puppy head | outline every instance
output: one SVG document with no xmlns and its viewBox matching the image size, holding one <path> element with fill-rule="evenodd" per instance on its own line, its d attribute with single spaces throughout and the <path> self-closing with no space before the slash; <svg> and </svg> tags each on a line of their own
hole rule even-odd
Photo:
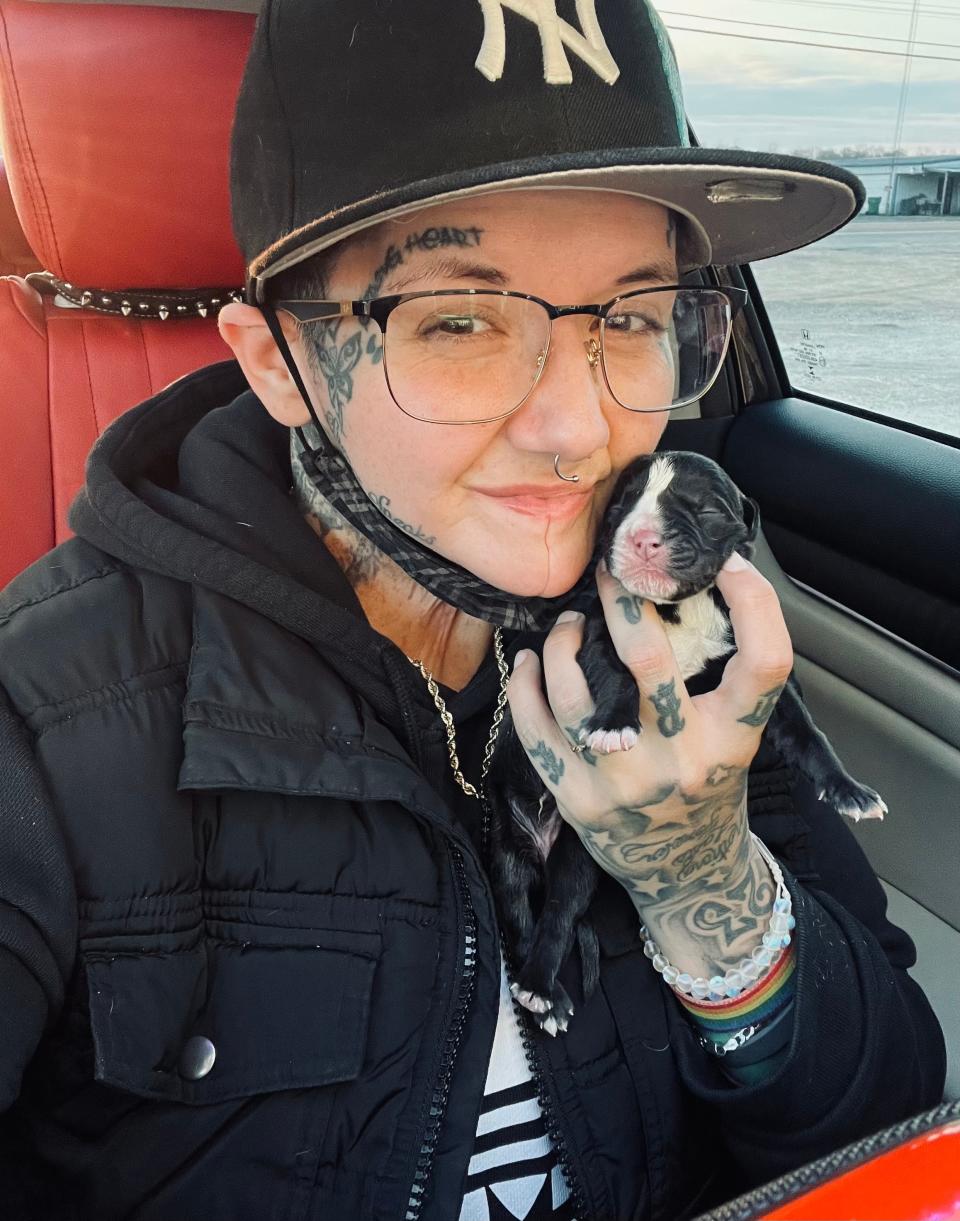
<svg viewBox="0 0 960 1221">
<path fill-rule="evenodd" d="M 711 586 L 720 568 L 734 550 L 750 559 L 759 527 L 759 508 L 755 501 L 743 495 L 722 468 L 710 458 L 688 451 L 663 451 L 636 459 L 622 473 L 607 507 L 601 541 L 601 552 L 612 574 L 631 592 L 659 603 L 680 601 Z"/>
</svg>

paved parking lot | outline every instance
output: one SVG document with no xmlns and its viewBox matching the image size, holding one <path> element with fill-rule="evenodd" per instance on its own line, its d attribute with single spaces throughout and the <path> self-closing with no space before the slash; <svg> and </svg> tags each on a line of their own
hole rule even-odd
<svg viewBox="0 0 960 1221">
<path fill-rule="evenodd" d="M 753 265 L 795 386 L 960 436 L 960 218 L 860 217 L 838 233 L 804 250 Z"/>
</svg>

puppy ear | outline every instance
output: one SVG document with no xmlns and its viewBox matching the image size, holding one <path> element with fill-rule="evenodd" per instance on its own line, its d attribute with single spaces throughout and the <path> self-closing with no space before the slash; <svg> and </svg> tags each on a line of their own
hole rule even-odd
<svg viewBox="0 0 960 1221">
<path fill-rule="evenodd" d="M 746 558 L 750 558 L 760 529 L 760 507 L 755 500 L 747 496 L 742 495 L 742 506 L 743 518 L 747 531 L 746 538 L 741 546 L 741 550 L 749 550 Z"/>
</svg>

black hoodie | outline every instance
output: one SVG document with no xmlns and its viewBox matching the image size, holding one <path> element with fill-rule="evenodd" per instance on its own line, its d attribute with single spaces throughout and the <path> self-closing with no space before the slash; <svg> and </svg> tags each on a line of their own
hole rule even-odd
<svg viewBox="0 0 960 1221">
<path fill-rule="evenodd" d="M 356 687 L 422 766 L 424 739 L 440 741 L 442 726 L 422 681 L 395 644 L 371 628 L 344 573 L 302 517 L 292 493 L 288 429 L 275 422 L 249 388 L 236 361 L 226 361 L 176 383 L 171 389 L 128 413 L 101 437 L 88 463 L 85 485 L 71 507 L 70 525 L 78 535 L 117 559 L 233 598 L 312 643 L 349 686 Z M 462 693 L 440 687 L 457 726 L 467 775 L 478 774 L 498 678 L 491 654 Z M 532 633 L 505 633 L 510 655 L 537 638 Z M 448 793 L 475 831 L 475 805 L 460 801 L 455 784 Z"/>
</svg>

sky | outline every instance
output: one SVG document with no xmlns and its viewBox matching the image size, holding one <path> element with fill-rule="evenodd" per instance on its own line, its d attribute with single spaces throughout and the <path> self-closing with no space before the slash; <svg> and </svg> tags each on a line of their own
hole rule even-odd
<svg viewBox="0 0 960 1221">
<path fill-rule="evenodd" d="M 876 145 L 889 150 L 894 140 L 913 6 L 912 0 L 697 0 L 653 0 L 672 36 L 683 80 L 687 109 L 701 145 L 719 147 L 740 147 L 782 152 Z M 920 0 L 900 145 L 912 154 L 960 152 L 960 0 Z M 896 54 L 875 54 L 755 41 L 751 39 L 779 39 L 865 48 Z M 921 54 L 955 60 L 922 59 Z"/>
</svg>

